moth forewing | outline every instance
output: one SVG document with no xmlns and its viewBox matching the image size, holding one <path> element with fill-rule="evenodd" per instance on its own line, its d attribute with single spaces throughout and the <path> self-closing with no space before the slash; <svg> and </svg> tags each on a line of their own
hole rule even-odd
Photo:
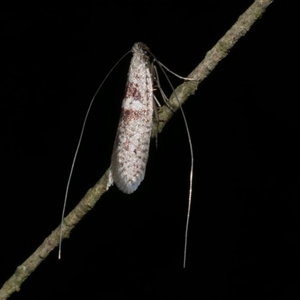
<svg viewBox="0 0 300 300">
<path fill-rule="evenodd" d="M 135 43 L 132 49 L 133 55 L 131 60 L 126 87 L 125 94 L 122 105 L 121 114 L 112 153 L 111 164 L 111 179 L 122 192 L 129 194 L 133 193 L 144 179 L 149 152 L 150 141 L 153 123 L 153 84 L 152 75 L 150 71 L 150 64 L 149 57 L 146 52 L 147 48 L 143 43 Z"/>
</svg>

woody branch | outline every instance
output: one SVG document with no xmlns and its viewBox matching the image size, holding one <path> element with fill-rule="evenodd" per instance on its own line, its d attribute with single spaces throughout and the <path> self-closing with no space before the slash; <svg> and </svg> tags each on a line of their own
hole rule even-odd
<svg viewBox="0 0 300 300">
<path fill-rule="evenodd" d="M 175 112 L 190 96 L 194 94 L 198 86 L 212 71 L 222 59 L 226 57 L 231 49 L 240 38 L 245 35 L 251 27 L 263 14 L 267 8 L 274 0 L 256 0 L 238 19 L 235 23 L 206 55 L 202 62 L 188 75 L 195 80 L 185 82 L 176 88 L 169 100 L 169 104 Z M 10 297 L 15 292 L 19 291 L 22 284 L 39 265 L 59 244 L 60 226 L 58 226 L 44 241 L 27 260 L 18 266 L 14 274 L 5 282 L 0 291 L 0 300 L 4 300 Z M 69 214 L 64 220 L 62 235 L 63 239 L 69 236 L 72 230 L 86 214 L 89 211 L 94 207 L 96 203 L 106 191 L 108 176 L 108 169 L 100 180 L 90 189 L 79 203 Z M 161 132 L 163 128 L 171 118 L 174 112 L 164 105 L 159 112 L 159 116 L 160 122 L 158 131 Z"/>
</svg>

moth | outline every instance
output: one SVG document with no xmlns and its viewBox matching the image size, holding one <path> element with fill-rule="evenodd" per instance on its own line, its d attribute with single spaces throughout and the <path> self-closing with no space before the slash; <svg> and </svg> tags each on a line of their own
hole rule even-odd
<svg viewBox="0 0 300 300">
<path fill-rule="evenodd" d="M 148 159 L 153 120 L 154 105 L 153 82 L 154 74 L 151 73 L 150 68 L 149 48 L 144 44 L 138 41 L 132 48 L 133 57 L 130 64 L 124 98 L 122 105 L 121 114 L 114 144 L 107 188 L 114 182 L 122 192 L 129 194 L 133 193 L 144 179 Z M 187 131 L 190 146 L 191 156 L 191 164 L 190 183 L 188 208 L 185 235 L 183 268 L 185 268 L 186 263 L 187 241 L 191 202 L 193 169 L 193 153 L 191 140 L 186 119 L 183 111 L 180 105 L 180 107 Z"/>
<path fill-rule="evenodd" d="M 133 56 L 131 60 L 121 113 L 120 119 L 114 144 L 111 161 L 109 185 L 114 182 L 119 189 L 123 192 L 129 194 L 133 193 L 144 179 L 149 152 L 150 141 L 153 123 L 154 98 L 153 97 L 153 84 L 152 75 L 150 71 L 150 63 L 148 53 L 148 48 L 142 43 L 135 43 L 132 49 Z"/>
<path fill-rule="evenodd" d="M 149 152 L 150 142 L 153 124 L 154 104 L 154 78 L 158 79 L 158 74 L 153 74 L 157 68 L 152 68 L 152 63 L 150 60 L 150 54 L 158 64 L 165 75 L 163 68 L 182 79 L 189 80 L 194 79 L 180 77 L 168 69 L 156 59 L 145 44 L 139 42 L 134 44 L 131 51 L 133 55 L 130 64 L 125 91 L 125 95 L 122 103 L 121 114 L 112 152 L 107 189 L 114 183 L 123 192 L 127 194 L 133 193 L 144 179 Z M 180 104 L 179 107 L 182 114 L 186 129 L 190 146 L 191 160 L 190 183 L 187 215 L 185 232 L 183 266 L 185 269 L 186 261 L 188 229 L 190 214 L 192 191 L 193 163 L 193 151 L 190 134 L 185 116 Z M 62 215 L 61 226 L 63 222 L 70 180 L 88 116 L 95 97 L 106 79 L 118 63 L 128 53 L 126 53 L 111 70 L 100 85 L 93 97 L 88 108 L 83 124 L 79 140 L 73 160 L 72 165 L 67 184 Z M 61 256 L 61 252 L 62 234 L 60 234 L 59 251 L 59 259 Z M 180 103 L 174 90 L 176 99 Z M 168 77 L 167 79 L 174 91 Z M 161 92 L 163 90 L 159 87 Z"/>
</svg>

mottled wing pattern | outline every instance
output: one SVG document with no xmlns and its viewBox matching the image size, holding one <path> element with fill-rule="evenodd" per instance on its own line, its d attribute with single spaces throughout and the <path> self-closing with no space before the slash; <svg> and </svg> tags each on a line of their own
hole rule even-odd
<svg viewBox="0 0 300 300">
<path fill-rule="evenodd" d="M 110 175 L 111 179 L 123 193 L 132 194 L 138 187 L 144 178 L 149 152 L 150 141 L 153 122 L 153 87 L 152 76 L 149 67 L 149 58 L 146 51 L 147 47 L 141 43 L 135 43 L 132 49 L 133 55 L 130 65 L 124 100 L 123 99 L 121 114 L 112 154 Z"/>
</svg>

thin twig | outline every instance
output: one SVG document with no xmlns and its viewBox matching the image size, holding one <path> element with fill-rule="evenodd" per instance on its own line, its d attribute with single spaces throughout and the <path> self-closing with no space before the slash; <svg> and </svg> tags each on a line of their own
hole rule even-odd
<svg viewBox="0 0 300 300">
<path fill-rule="evenodd" d="M 262 16 L 266 9 L 274 0 L 256 0 L 239 18 L 236 22 L 207 54 L 202 62 L 187 77 L 197 79 L 192 81 L 186 81 L 175 89 L 177 97 L 173 93 L 169 100 L 169 104 L 175 112 L 179 107 L 178 98 L 181 105 L 186 101 L 189 96 L 194 94 L 199 84 L 206 78 L 222 59 L 226 57 L 230 50 L 241 37 L 244 36 L 254 23 L 258 19 Z M 59 242 L 60 225 L 50 234 L 29 258 L 20 265 L 12 276 L 4 284 L 0 291 L 0 300 L 5 300 L 12 294 L 20 290 L 21 285 L 37 267 L 49 254 L 52 250 L 58 246 Z M 64 220 L 64 225 L 62 231 L 62 239 L 68 237 L 71 231 L 83 217 L 86 213 L 94 207 L 96 203 L 106 191 L 108 175 L 108 170 L 102 177 L 87 193 L 80 202 L 69 214 Z M 158 130 L 160 133 L 167 122 L 168 122 L 174 113 L 165 104 L 159 111 L 159 126 Z"/>
</svg>

